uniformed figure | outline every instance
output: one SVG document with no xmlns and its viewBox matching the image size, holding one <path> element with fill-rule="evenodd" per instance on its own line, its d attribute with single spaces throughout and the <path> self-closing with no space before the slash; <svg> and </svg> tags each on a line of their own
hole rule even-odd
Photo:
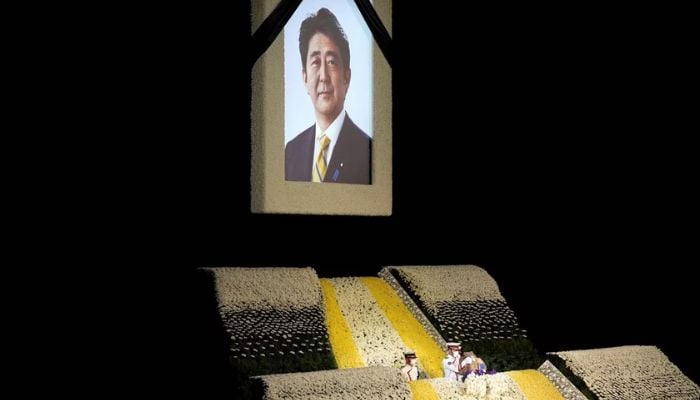
<svg viewBox="0 0 700 400">
<path fill-rule="evenodd" d="M 456 342 L 448 342 L 447 345 L 446 357 L 442 363 L 444 373 L 444 377 L 449 380 L 459 381 L 458 377 L 460 362 L 459 351 L 461 347 L 460 343 Z"/>
<path fill-rule="evenodd" d="M 408 351 L 404 353 L 405 361 L 405 365 L 401 369 L 402 376 L 408 381 L 414 381 L 418 380 L 419 375 L 419 371 L 417 365 L 417 357 L 415 353 L 416 352 Z"/>
<path fill-rule="evenodd" d="M 451 350 L 451 354 L 454 359 L 455 366 L 459 369 L 462 360 L 461 353 L 461 343 L 457 343 L 457 345 L 452 347 Z"/>
</svg>

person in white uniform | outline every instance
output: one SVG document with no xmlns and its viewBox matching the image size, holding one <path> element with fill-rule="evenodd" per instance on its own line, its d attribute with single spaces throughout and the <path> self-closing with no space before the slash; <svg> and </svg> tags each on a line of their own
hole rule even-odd
<svg viewBox="0 0 700 400">
<path fill-rule="evenodd" d="M 443 369 L 444 373 L 444 377 L 449 380 L 458 381 L 459 365 L 460 365 L 459 360 L 459 351 L 461 347 L 460 343 L 456 342 L 448 342 L 447 345 L 446 358 L 442 362 Z"/>
<path fill-rule="evenodd" d="M 418 380 L 419 375 L 419 371 L 417 365 L 417 355 L 413 351 L 404 352 L 405 361 L 405 365 L 401 369 L 402 376 L 408 381 L 414 381 Z"/>
</svg>

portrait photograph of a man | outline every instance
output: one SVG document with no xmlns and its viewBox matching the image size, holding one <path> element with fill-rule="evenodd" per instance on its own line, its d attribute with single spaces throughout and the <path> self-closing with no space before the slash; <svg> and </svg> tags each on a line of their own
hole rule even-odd
<svg viewBox="0 0 700 400">
<path fill-rule="evenodd" d="M 285 28 L 285 158 L 284 169 L 285 181 L 372 185 L 372 125 L 373 111 L 372 80 L 372 36 L 352 1 L 307 0 L 302 2 Z"/>
</svg>

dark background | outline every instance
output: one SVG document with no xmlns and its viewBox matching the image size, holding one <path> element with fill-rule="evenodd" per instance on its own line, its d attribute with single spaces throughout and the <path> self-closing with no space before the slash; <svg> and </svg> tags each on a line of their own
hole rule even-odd
<svg viewBox="0 0 700 400">
<path fill-rule="evenodd" d="M 137 260 L 156 267 L 168 277 L 161 283 L 166 301 L 153 314 L 167 326 L 163 336 L 156 335 L 156 348 L 176 359 L 162 363 L 182 373 L 201 390 L 226 390 L 225 359 L 209 293 L 196 284 L 194 269 L 203 266 L 313 266 L 320 276 L 375 275 L 383 265 L 475 263 L 491 273 L 540 352 L 640 344 L 657 346 L 698 383 L 698 368 L 694 359 L 696 204 L 690 190 L 698 181 L 691 165 L 698 158 L 682 134 L 689 107 L 672 91 L 686 84 L 680 71 L 684 52 L 678 38 L 684 35 L 682 24 L 675 24 L 677 10 L 567 7 L 489 9 L 463 4 L 461 10 L 397 0 L 394 5 L 394 210 L 391 217 L 253 215 L 250 211 L 250 71 L 247 63 L 250 7 L 245 3 L 218 9 L 201 7 L 159 9 L 144 17 L 149 34 L 139 38 L 135 62 L 142 93 L 132 106 L 132 113 L 149 117 L 137 131 L 136 148 L 153 164 L 138 182 L 144 194 L 132 199 L 141 211 L 132 241 L 148 255 Z M 174 348 L 157 339 L 177 333 Z M 322 232 L 324 246 L 312 246 L 310 238 Z"/>
</svg>

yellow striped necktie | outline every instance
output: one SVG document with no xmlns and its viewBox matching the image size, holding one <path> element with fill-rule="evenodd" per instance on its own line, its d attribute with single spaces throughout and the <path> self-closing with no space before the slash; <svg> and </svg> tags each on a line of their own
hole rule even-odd
<svg viewBox="0 0 700 400">
<path fill-rule="evenodd" d="M 327 163 L 326 156 L 330 142 L 330 138 L 324 134 L 320 138 L 320 150 L 317 157 L 314 168 L 313 177 L 312 182 L 323 182 L 326 173 L 327 167 Z"/>
</svg>

